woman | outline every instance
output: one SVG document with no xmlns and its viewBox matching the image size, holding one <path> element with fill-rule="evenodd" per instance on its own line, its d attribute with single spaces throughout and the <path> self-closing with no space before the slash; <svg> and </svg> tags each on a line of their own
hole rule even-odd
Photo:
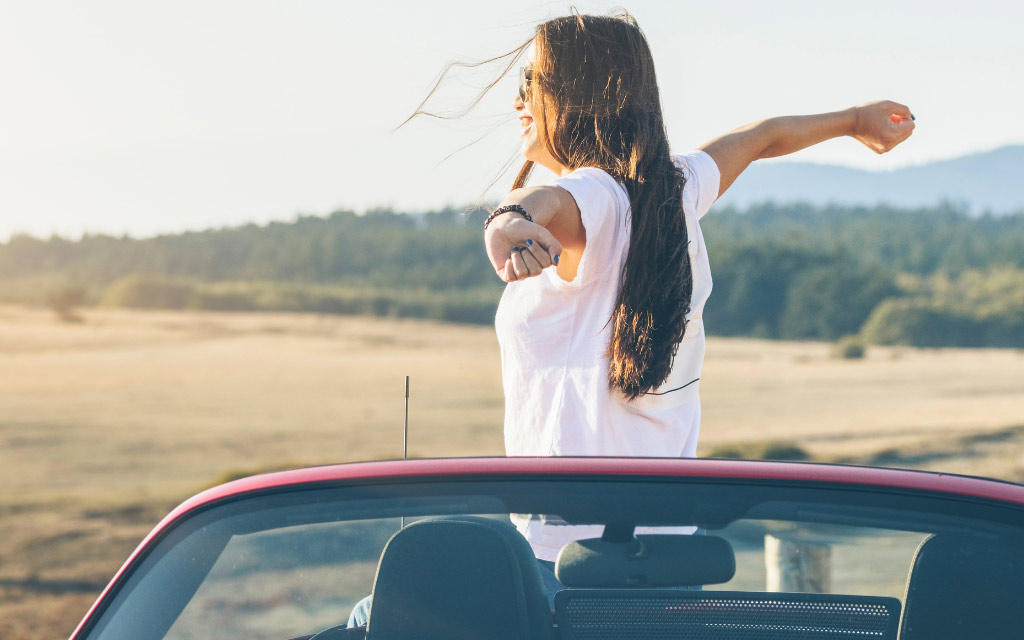
<svg viewBox="0 0 1024 640">
<path fill-rule="evenodd" d="M 908 107 L 887 101 L 869 103 L 834 113 L 768 119 L 734 130 L 685 155 L 672 157 L 666 137 L 653 63 L 645 37 L 631 17 L 572 15 L 540 24 L 532 41 L 533 62 L 521 72 L 521 87 L 513 105 L 522 126 L 522 152 L 526 159 L 513 188 L 485 225 L 486 251 L 498 275 L 508 283 L 496 316 L 506 404 L 504 429 L 507 455 L 695 456 L 700 419 L 699 384 L 704 353 L 703 307 L 711 289 L 710 269 L 698 221 L 753 160 L 785 155 L 835 137 L 849 136 L 882 154 L 909 137 L 915 127 Z M 526 517 L 516 524 L 529 540 L 540 560 L 551 562 L 565 543 L 597 532 Z M 558 177 L 548 186 L 523 187 L 534 163 L 551 170 Z"/>
<path fill-rule="evenodd" d="M 669 152 L 651 54 L 644 37 L 632 17 L 573 15 L 540 24 L 533 40 L 510 54 L 514 58 L 532 44 L 533 62 L 523 70 L 514 108 L 523 127 L 521 150 L 526 160 L 512 190 L 485 224 L 485 248 L 498 275 L 508 283 L 496 316 L 505 391 L 505 438 L 507 455 L 695 456 L 700 417 L 698 390 L 704 351 L 703 308 L 711 289 L 710 271 L 698 220 L 753 160 L 789 154 L 830 138 L 849 135 L 881 154 L 911 135 L 914 125 L 908 108 L 892 102 L 873 102 L 835 113 L 769 119 L 729 132 L 687 155 L 673 157 Z M 597 528 L 568 525 L 537 516 L 521 516 L 516 524 L 530 542 L 542 566 L 542 575 L 551 596 L 560 587 L 552 572 L 558 551 L 568 541 L 602 534 Z M 535 163 L 559 176 L 549 186 L 523 187 Z M 366 623 L 369 597 L 354 610 L 348 626 Z"/>
</svg>

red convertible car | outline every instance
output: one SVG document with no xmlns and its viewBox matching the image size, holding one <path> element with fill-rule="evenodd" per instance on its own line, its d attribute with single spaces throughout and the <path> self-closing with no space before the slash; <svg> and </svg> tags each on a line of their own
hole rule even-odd
<svg viewBox="0 0 1024 640">
<path fill-rule="evenodd" d="M 253 477 L 222 485 L 187 500 L 154 529 L 122 568 L 72 635 L 73 640 L 285 640 L 293 638 L 446 639 L 881 639 L 1024 638 L 1024 486 L 985 479 L 909 471 L 813 464 L 681 459 L 502 458 L 395 461 L 319 467 Z M 554 566 L 555 589 L 520 530 L 524 521 L 571 527 L 575 538 L 561 548 Z M 359 606 L 369 612 L 366 621 L 350 615 Z"/>
</svg>

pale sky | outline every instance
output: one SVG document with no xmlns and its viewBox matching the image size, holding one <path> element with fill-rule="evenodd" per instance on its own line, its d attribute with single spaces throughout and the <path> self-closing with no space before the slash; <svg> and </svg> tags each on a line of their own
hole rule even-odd
<svg viewBox="0 0 1024 640">
<path fill-rule="evenodd" d="M 474 115 L 445 124 L 421 118 L 395 133 L 391 130 L 413 110 L 447 61 L 485 59 L 525 42 L 538 22 L 569 12 L 567 2 L 455 0 L 374 3 L 319 0 L 91 0 L 0 0 L 0 241 L 17 232 L 77 236 L 84 232 L 144 235 L 324 214 L 341 207 L 361 211 L 378 205 L 420 211 L 475 202 L 518 146 L 519 126 L 511 109 L 517 78 L 504 79 Z M 622 5 L 637 17 L 653 48 L 671 143 L 679 153 L 739 125 L 768 116 L 833 110 L 884 97 L 907 103 L 919 118 L 915 137 L 884 158 L 848 139 L 829 142 L 789 158 L 884 170 L 1024 142 L 1024 2 L 860 1 L 611 2 L 580 0 L 573 4 L 582 12 L 603 13 Z M 459 106 L 468 75 L 441 94 L 441 105 Z M 445 160 L 450 153 L 488 131 L 485 140 Z M 509 184 L 505 177 L 488 195 L 496 200 Z"/>
</svg>

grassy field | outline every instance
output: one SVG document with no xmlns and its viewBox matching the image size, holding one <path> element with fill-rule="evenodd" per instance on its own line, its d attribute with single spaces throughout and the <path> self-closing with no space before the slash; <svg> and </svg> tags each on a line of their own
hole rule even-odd
<svg viewBox="0 0 1024 640">
<path fill-rule="evenodd" d="M 404 375 L 412 376 L 409 454 L 417 456 L 501 455 L 502 400 L 497 345 L 492 329 L 423 322 L 297 315 L 92 311 L 81 324 L 60 323 L 47 311 L 0 306 L 0 602 L 0 638 L 66 637 L 131 549 L 173 504 L 229 475 L 270 468 L 401 456 Z M 815 459 L 932 469 L 1000 477 L 1017 481 L 1024 479 L 1024 352 L 1007 350 L 927 350 L 873 347 L 864 360 L 833 359 L 830 345 L 711 338 L 703 380 L 702 455 L 777 441 L 795 443 Z"/>
</svg>

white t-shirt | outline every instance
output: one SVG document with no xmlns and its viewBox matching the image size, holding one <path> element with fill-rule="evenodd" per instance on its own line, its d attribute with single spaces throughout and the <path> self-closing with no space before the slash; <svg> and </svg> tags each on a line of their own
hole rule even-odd
<svg viewBox="0 0 1024 640">
<path fill-rule="evenodd" d="M 496 326 L 501 352 L 505 408 L 504 440 L 508 456 L 566 456 L 695 457 L 700 420 L 699 383 L 706 345 L 701 312 L 713 286 L 705 246 L 698 222 L 718 196 L 721 173 L 709 155 L 699 151 L 673 158 L 685 177 L 682 199 L 688 237 L 693 287 L 688 323 L 668 380 L 659 388 L 631 402 L 608 385 L 610 322 L 629 245 L 630 225 L 629 200 L 625 187 L 600 168 L 580 168 L 552 183 L 569 191 L 579 208 L 586 233 L 586 246 L 574 281 L 563 281 L 551 267 L 538 276 L 507 285 L 498 308 Z M 541 559 L 554 560 L 560 547 L 571 540 L 590 536 L 579 527 L 545 526 L 535 519 L 516 522 Z"/>
</svg>

